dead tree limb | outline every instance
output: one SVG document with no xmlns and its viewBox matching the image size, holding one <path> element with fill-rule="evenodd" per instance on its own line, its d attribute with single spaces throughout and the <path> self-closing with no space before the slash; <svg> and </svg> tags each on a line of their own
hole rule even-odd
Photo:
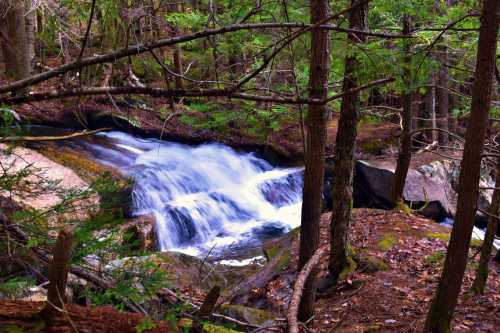
<svg viewBox="0 0 500 333">
<path fill-rule="evenodd" d="M 189 90 L 181 89 L 168 89 L 152 87 L 125 86 L 115 87 L 88 87 L 69 89 L 61 91 L 56 90 L 47 92 L 37 93 L 32 93 L 28 95 L 3 98 L 0 98 L 0 103 L 7 105 L 21 104 L 25 103 L 66 98 L 80 96 L 111 95 L 127 95 L 132 94 L 156 97 L 228 97 L 227 98 L 286 104 L 314 104 L 318 105 L 325 104 L 342 97 L 347 94 L 351 94 L 377 86 L 383 85 L 394 81 L 394 78 L 387 78 L 372 81 L 364 85 L 359 86 L 353 89 L 333 95 L 323 100 L 295 97 L 284 97 L 273 95 L 257 95 L 245 93 L 234 92 L 230 89 L 193 89 Z"/>
<path fill-rule="evenodd" d="M 299 333 L 299 326 L 297 316 L 300 303 L 305 283 L 308 277 L 312 271 L 318 264 L 320 260 L 327 252 L 325 247 L 318 249 L 315 253 L 309 260 L 303 268 L 299 274 L 295 283 L 287 315 L 287 317 L 289 328 L 289 333 Z"/>
<path fill-rule="evenodd" d="M 92 135 L 100 132 L 113 130 L 111 128 L 102 128 L 94 130 L 86 130 L 66 135 L 58 136 L 22 136 L 0 137 L 0 142 L 13 142 L 40 141 L 54 141 L 71 139 L 84 136 Z"/>
<path fill-rule="evenodd" d="M 221 288 L 218 286 L 214 286 L 209 292 L 206 297 L 203 303 L 198 311 L 195 316 L 195 319 L 191 328 L 189 332 L 192 333 L 202 333 L 203 329 L 202 320 L 208 319 L 214 310 L 217 304 L 217 301 L 220 295 Z"/>
</svg>

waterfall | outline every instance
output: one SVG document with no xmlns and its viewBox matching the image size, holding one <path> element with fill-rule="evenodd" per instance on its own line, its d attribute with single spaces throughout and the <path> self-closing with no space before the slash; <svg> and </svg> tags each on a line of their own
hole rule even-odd
<svg viewBox="0 0 500 333">
<path fill-rule="evenodd" d="M 134 215 L 152 214 L 155 218 L 158 240 L 161 250 L 174 250 L 198 256 L 212 248 L 217 249 L 226 248 L 232 245 L 254 244 L 270 237 L 275 237 L 286 232 L 300 224 L 300 211 L 302 196 L 303 168 L 276 168 L 254 154 L 238 152 L 224 145 L 212 143 L 194 146 L 152 139 L 142 139 L 120 132 L 108 132 L 100 135 L 106 139 L 106 144 L 86 143 L 98 161 L 120 169 L 133 177 L 135 181 L 133 192 Z"/>
</svg>

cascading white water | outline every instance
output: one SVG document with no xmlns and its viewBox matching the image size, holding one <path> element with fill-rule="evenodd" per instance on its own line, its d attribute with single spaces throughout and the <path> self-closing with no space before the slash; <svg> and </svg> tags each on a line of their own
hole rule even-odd
<svg viewBox="0 0 500 333">
<path fill-rule="evenodd" d="M 214 247 L 219 249 L 234 244 L 247 244 L 281 234 L 300 224 L 300 211 L 302 196 L 302 168 L 274 168 L 267 162 L 251 153 L 239 153 L 226 146 L 218 144 L 207 144 L 193 146 L 151 139 L 142 139 L 120 132 L 110 132 L 103 134 L 107 139 L 107 145 L 87 144 L 101 162 L 121 169 L 134 177 L 135 183 L 133 191 L 134 211 L 135 215 L 150 214 L 155 215 L 157 232 L 161 250 L 176 250 L 195 255 L 200 254 Z"/>
</svg>

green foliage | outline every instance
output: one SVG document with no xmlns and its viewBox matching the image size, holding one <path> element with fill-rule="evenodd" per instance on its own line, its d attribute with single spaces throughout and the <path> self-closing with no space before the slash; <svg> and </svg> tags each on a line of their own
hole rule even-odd
<svg viewBox="0 0 500 333">
<path fill-rule="evenodd" d="M 147 330 L 156 328 L 157 326 L 151 319 L 151 318 L 147 316 L 135 327 L 136 333 L 141 333 Z"/>
<path fill-rule="evenodd" d="M 425 262 L 428 264 L 441 264 L 443 263 L 446 256 L 446 251 L 440 250 L 437 251 L 430 255 L 425 258 Z"/>
<path fill-rule="evenodd" d="M 30 288 L 35 286 L 35 279 L 28 277 L 17 277 L 6 280 L 2 283 L 0 279 L 0 298 L 15 298 L 19 296 Z"/>
</svg>

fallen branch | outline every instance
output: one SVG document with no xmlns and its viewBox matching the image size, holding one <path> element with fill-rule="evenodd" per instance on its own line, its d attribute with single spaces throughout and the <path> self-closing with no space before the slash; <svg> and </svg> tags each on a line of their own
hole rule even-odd
<svg viewBox="0 0 500 333">
<path fill-rule="evenodd" d="M 289 333 L 299 333 L 299 323 L 297 317 L 299 307 L 305 283 L 312 271 L 318 264 L 320 260 L 326 252 L 326 247 L 324 247 L 316 250 L 316 251 L 303 268 L 299 274 L 295 283 L 288 311 L 287 317 L 289 328 Z"/>
<path fill-rule="evenodd" d="M 111 128 L 102 128 L 94 130 L 86 130 L 79 132 L 61 136 L 16 136 L 6 137 L 0 138 L 0 142 L 5 142 L 38 141 L 55 141 L 62 140 L 71 139 L 84 136 L 92 135 L 100 132 L 113 130 Z"/>
<path fill-rule="evenodd" d="M 394 81 L 394 77 L 372 81 L 366 84 L 350 90 L 333 95 L 325 99 L 312 99 L 296 97 L 288 97 L 257 95 L 234 92 L 230 89 L 193 89 L 189 90 L 181 89 L 170 89 L 151 87 L 123 86 L 124 87 L 88 87 L 71 89 L 60 91 L 52 91 L 41 93 L 32 93 L 28 95 L 11 97 L 0 99 L 0 103 L 7 105 L 20 104 L 31 102 L 66 98 L 80 96 L 109 95 L 127 95 L 131 94 L 142 95 L 146 95 L 154 97 L 227 97 L 227 98 L 286 104 L 302 104 L 321 105 L 341 98 L 346 95 L 351 94 L 377 86 L 386 84 Z"/>
</svg>

